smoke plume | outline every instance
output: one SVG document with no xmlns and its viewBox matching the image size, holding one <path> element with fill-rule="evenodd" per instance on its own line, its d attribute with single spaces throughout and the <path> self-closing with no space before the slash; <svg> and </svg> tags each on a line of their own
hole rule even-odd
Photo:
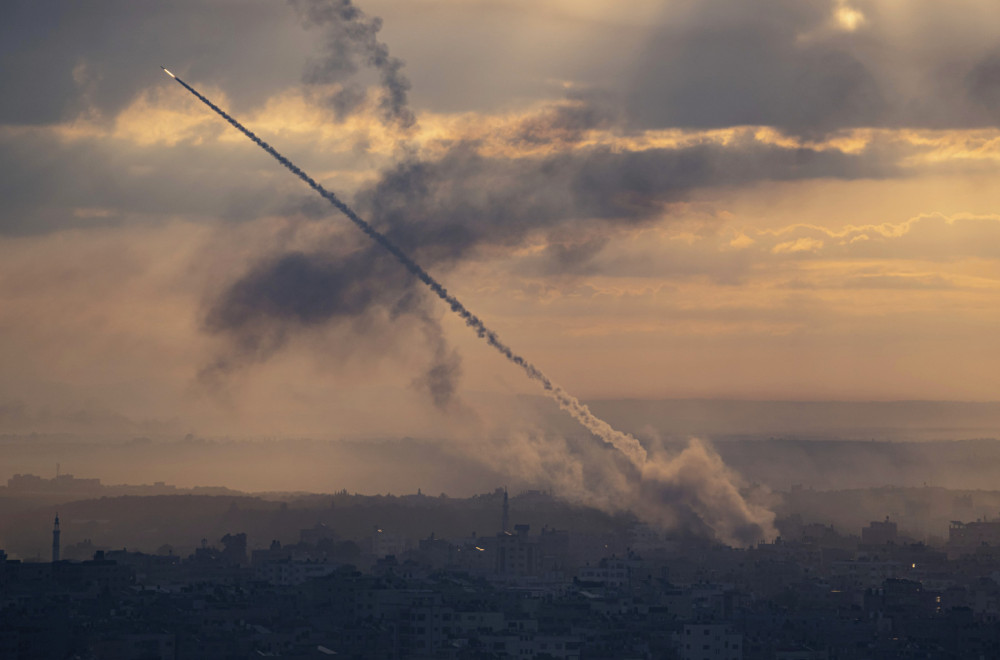
<svg viewBox="0 0 1000 660">
<path fill-rule="evenodd" d="M 587 406 L 557 385 L 534 365 L 515 352 L 492 330 L 392 241 L 363 219 L 333 193 L 327 190 L 297 166 L 181 79 L 174 76 L 176 81 L 202 102 L 278 161 L 341 212 L 375 243 L 401 263 L 411 275 L 422 282 L 441 299 L 483 340 L 540 385 L 546 394 L 590 432 L 618 451 L 627 459 L 629 466 L 615 476 L 622 480 L 643 485 L 657 501 L 666 500 L 670 505 L 683 504 L 682 510 L 691 512 L 708 522 L 721 516 L 726 525 L 714 528 L 719 537 L 728 542 L 751 543 L 770 531 L 770 524 L 765 512 L 758 511 L 745 504 L 730 479 L 710 479 L 709 498 L 701 497 L 705 486 L 695 478 L 698 488 L 688 488 L 685 480 L 676 477 L 686 475 L 681 461 L 649 461 L 645 448 L 632 436 L 618 431 L 594 415 Z M 677 499 L 677 493 L 692 494 L 696 505 Z M 737 523 L 730 519 L 734 515 Z"/>
<path fill-rule="evenodd" d="M 428 343 L 433 347 L 433 362 L 424 375 L 413 382 L 415 386 L 422 387 L 430 392 L 435 405 L 441 409 L 446 409 L 453 399 L 458 378 L 461 371 L 461 361 L 458 355 L 454 350 L 449 348 L 443 337 L 440 326 L 429 315 L 422 318 L 424 333 Z"/>
<path fill-rule="evenodd" d="M 563 275 L 589 271 L 612 236 L 662 219 L 670 202 L 685 199 L 691 190 L 710 182 L 736 185 L 760 179 L 784 180 L 805 176 L 845 176 L 859 172 L 878 177 L 881 171 L 840 152 L 787 149 L 758 142 L 749 134 L 733 138 L 741 147 L 699 143 L 681 147 L 658 147 L 637 151 L 582 144 L 589 131 L 614 120 L 598 105 L 573 103 L 526 115 L 492 147 L 470 135 L 435 156 L 407 158 L 381 173 L 378 179 L 355 196 L 354 207 L 392 243 L 425 268 L 444 270 L 480 252 L 519 248 L 534 240 L 546 247 L 532 256 L 530 266 Z M 234 338 L 227 363 L 266 358 L 297 331 L 328 324 L 357 324 L 376 321 L 397 311 L 418 316 L 431 356 L 445 340 L 425 332 L 431 325 L 420 316 L 427 308 L 413 306 L 413 298 L 427 297 L 415 276 L 397 266 L 379 244 L 367 241 L 355 243 L 338 234 L 324 240 L 310 234 L 308 249 L 277 246 L 275 255 L 260 261 L 215 299 L 208 314 L 208 330 Z M 435 381 L 453 390 L 458 372 L 437 361 L 433 378 L 419 381 L 424 387 Z M 314 219 L 323 212 L 310 201 L 298 204 L 295 209 Z M 513 145 L 515 156 L 501 151 Z M 527 144 L 530 156 L 517 150 Z M 730 268 L 740 260 L 729 255 Z M 540 154 L 529 150 L 541 146 Z"/>
<path fill-rule="evenodd" d="M 402 72 L 403 61 L 389 55 L 388 47 L 376 37 L 382 26 L 381 18 L 368 16 L 352 4 L 351 0 L 289 0 L 301 16 L 306 27 L 318 27 L 326 30 L 325 41 L 326 58 L 313 62 L 305 78 L 305 82 L 313 85 L 339 83 L 342 87 L 327 99 L 340 115 L 351 113 L 365 98 L 362 88 L 344 82 L 364 64 L 375 69 L 380 76 L 383 93 L 378 105 L 385 121 L 407 128 L 415 123 L 414 115 L 407 105 L 407 93 L 411 84 Z"/>
</svg>

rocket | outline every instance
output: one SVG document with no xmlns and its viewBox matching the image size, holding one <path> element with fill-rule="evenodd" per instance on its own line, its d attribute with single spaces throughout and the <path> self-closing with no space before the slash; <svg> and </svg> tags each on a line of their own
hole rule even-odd
<svg viewBox="0 0 1000 660">
<path fill-rule="evenodd" d="M 161 65 L 164 71 L 208 107 L 261 148 L 341 212 L 365 234 L 389 253 L 442 300 L 483 340 L 499 352 L 509 361 L 523 369 L 529 378 L 540 384 L 547 394 L 587 429 L 620 451 L 641 470 L 647 460 L 647 451 L 634 437 L 616 430 L 607 423 L 594 415 L 586 405 L 557 385 L 531 363 L 508 347 L 486 324 L 390 239 L 362 218 L 336 195 L 326 189 L 280 153 L 199 92 Z"/>
</svg>

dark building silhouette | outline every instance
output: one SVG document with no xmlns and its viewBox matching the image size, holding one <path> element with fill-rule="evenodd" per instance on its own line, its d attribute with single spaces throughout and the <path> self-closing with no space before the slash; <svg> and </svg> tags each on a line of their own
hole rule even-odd
<svg viewBox="0 0 1000 660">
<path fill-rule="evenodd" d="M 760 660 L 846 660 L 998 657 L 1000 646 L 1000 546 L 991 544 L 1000 521 L 954 523 L 949 545 L 940 548 L 904 542 L 893 521 L 874 522 L 859 536 L 842 535 L 831 526 L 792 520 L 794 535 L 748 548 L 733 548 L 697 538 L 666 536 L 635 520 L 618 527 L 555 529 L 545 523 L 536 537 L 527 523 L 517 524 L 494 535 L 431 535 L 414 548 L 408 546 L 406 521 L 383 502 L 376 510 L 371 499 L 358 498 L 356 529 L 328 523 L 328 509 L 314 509 L 316 524 L 300 531 L 300 541 L 254 549 L 252 566 L 246 565 L 247 532 L 226 533 L 219 548 L 203 544 L 187 559 L 164 550 L 152 555 L 124 549 L 103 551 L 88 543 L 94 558 L 77 562 L 83 544 L 68 545 L 65 558 L 59 553 L 58 516 L 53 531 L 53 562 L 12 560 L 0 549 L 0 658 L 155 658 L 160 660 L 265 657 L 307 658 L 346 657 L 400 660 L 497 658 L 648 658 Z M 479 523 L 491 527 L 500 491 L 493 491 L 485 502 L 429 499 L 402 511 L 409 517 L 460 512 L 472 504 L 481 505 Z M 581 509 L 546 512 L 538 505 L 519 514 L 577 525 Z M 362 547 L 367 521 L 376 515 L 385 517 L 395 531 L 379 531 Z M 293 532 L 286 526 L 260 529 L 271 538 Z M 518 509 L 527 501 L 522 494 L 513 500 Z"/>
<path fill-rule="evenodd" d="M 978 520 L 973 522 L 952 521 L 949 527 L 949 549 L 954 552 L 959 552 L 973 550 L 985 546 L 1000 547 L 1000 522 L 996 521 Z"/>
<path fill-rule="evenodd" d="M 861 540 L 863 545 L 884 545 L 897 542 L 898 534 L 897 523 L 890 521 L 887 515 L 885 522 L 873 521 L 861 531 Z"/>
<path fill-rule="evenodd" d="M 509 530 L 509 508 L 508 493 L 506 487 L 504 489 L 502 514 L 501 533 L 507 533 Z"/>
<path fill-rule="evenodd" d="M 54 526 L 52 534 L 53 538 L 52 543 L 52 562 L 55 563 L 60 561 L 60 526 L 58 514 L 55 515 Z"/>
<path fill-rule="evenodd" d="M 515 528 L 515 534 L 503 533 L 497 535 L 495 543 L 495 574 L 504 577 L 524 577 L 537 575 L 540 570 L 540 561 L 541 555 L 538 537 L 529 536 L 530 525 L 518 524 Z"/>
<path fill-rule="evenodd" d="M 247 549 L 247 537 L 245 533 L 231 534 L 227 533 L 221 540 L 224 548 L 221 554 L 222 558 L 233 565 L 240 566 L 244 566 L 248 564 Z"/>
</svg>

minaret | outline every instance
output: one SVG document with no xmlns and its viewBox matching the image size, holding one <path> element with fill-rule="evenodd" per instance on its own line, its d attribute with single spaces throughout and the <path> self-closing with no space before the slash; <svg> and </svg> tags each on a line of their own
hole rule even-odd
<svg viewBox="0 0 1000 660">
<path fill-rule="evenodd" d="M 60 530 L 58 513 L 56 514 L 54 522 L 52 548 L 52 562 L 55 563 L 60 561 Z"/>
<path fill-rule="evenodd" d="M 501 532 L 506 534 L 509 530 L 509 511 L 508 494 L 507 489 L 505 486 L 503 499 L 502 520 L 502 528 Z"/>
</svg>

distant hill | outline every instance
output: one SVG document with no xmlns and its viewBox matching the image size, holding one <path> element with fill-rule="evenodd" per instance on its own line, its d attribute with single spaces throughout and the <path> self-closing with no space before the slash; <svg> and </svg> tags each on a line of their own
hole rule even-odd
<svg viewBox="0 0 1000 660">
<path fill-rule="evenodd" d="M 215 545 L 225 533 L 247 533 L 250 547 L 268 547 L 273 539 L 285 544 L 299 541 L 299 531 L 324 524 L 342 538 L 359 540 L 370 537 L 377 527 L 415 541 L 433 534 L 439 537 L 493 536 L 500 531 L 503 491 L 498 490 L 468 498 L 431 497 L 423 495 L 389 496 L 369 496 L 348 494 L 304 495 L 288 500 L 248 495 L 171 495 L 104 497 L 35 508 L 0 517 L 0 547 L 23 557 L 48 556 L 53 518 L 58 511 L 64 546 L 89 540 L 96 547 L 123 548 L 152 552 L 164 544 L 172 545 L 180 555 L 193 550 L 204 539 Z M 510 497 L 510 524 L 528 524 L 536 534 L 545 524 L 567 530 L 623 533 L 633 518 L 614 516 L 534 491 Z"/>
</svg>

